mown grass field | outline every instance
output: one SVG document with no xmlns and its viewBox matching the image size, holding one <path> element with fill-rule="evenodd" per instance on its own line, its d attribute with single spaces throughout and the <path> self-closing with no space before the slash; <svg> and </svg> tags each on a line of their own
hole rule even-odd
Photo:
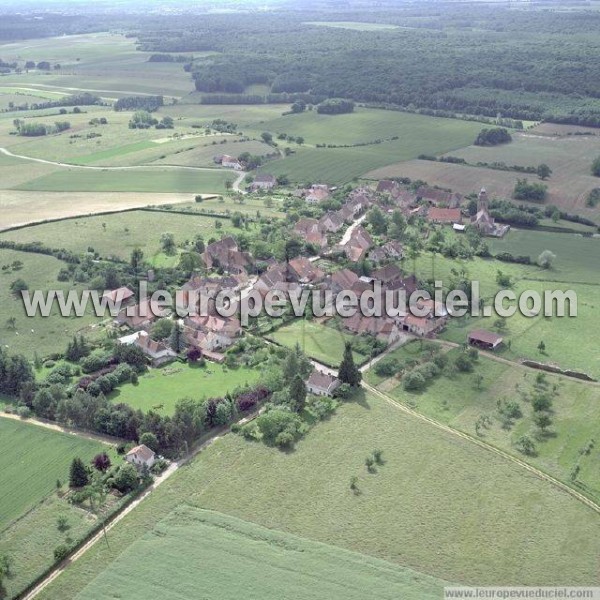
<svg viewBox="0 0 600 600">
<path fill-rule="evenodd" d="M 252 595 L 267 600 L 278 600 L 284 597 L 300 597 L 307 600 L 336 599 L 363 600 L 366 588 L 371 598 L 384 600 L 399 597 L 417 600 L 438 598 L 444 582 L 389 563 L 335 547 L 317 543 L 220 514 L 183 505 L 175 509 L 149 533 L 124 552 L 120 559 L 94 580 L 77 596 L 78 600 L 91 599 L 98 600 L 114 598 L 115 594 L 135 600 L 158 594 L 163 598 L 191 597 L 199 588 L 210 597 L 231 600 Z M 163 589 L 165 569 L 173 579 L 168 590 Z M 187 558 L 184 565 L 180 559 L 183 554 Z"/>
<path fill-rule="evenodd" d="M 345 342 L 353 341 L 353 335 L 337 330 L 334 325 L 326 326 L 315 321 L 295 320 L 289 324 L 282 326 L 268 336 L 274 341 L 290 348 L 294 348 L 298 343 L 306 355 L 324 363 L 335 367 L 340 363 L 343 355 Z M 356 363 L 362 363 L 368 358 L 357 352 L 352 352 Z"/>
<path fill-rule="evenodd" d="M 597 211 L 586 206 L 587 193 L 598 185 L 598 180 L 590 174 L 591 163 L 600 153 L 600 139 L 596 136 L 561 136 L 537 135 L 533 132 L 513 133 L 513 141 L 509 144 L 491 147 L 471 146 L 445 153 L 463 158 L 471 164 L 501 162 L 511 165 L 536 166 L 541 163 L 549 164 L 553 172 L 550 178 L 544 182 L 548 187 L 548 196 L 545 203 L 559 206 L 568 211 L 582 213 L 592 217 L 597 216 Z M 511 198 L 516 179 L 525 177 L 532 181 L 539 181 L 535 174 L 526 175 L 515 172 L 502 171 L 486 168 L 428 161 L 414 160 L 406 163 L 400 163 L 372 171 L 366 177 L 378 179 L 394 176 L 403 176 L 427 181 L 431 185 L 437 185 L 465 194 L 475 192 L 484 186 L 492 197 Z"/>
<path fill-rule="evenodd" d="M 98 543 L 40 594 L 40 598 L 74 597 L 175 508 L 183 503 L 225 514 L 266 527 L 365 554 L 450 581 L 484 585 L 593 584 L 597 579 L 597 556 L 600 549 L 600 523 L 593 512 L 569 496 L 512 463 L 448 433 L 442 432 L 378 399 L 369 395 L 341 406 L 331 418 L 315 426 L 292 452 L 283 452 L 230 434 L 210 446 L 188 465 L 180 470 L 109 532 L 110 547 Z M 372 475 L 365 470 L 365 456 L 380 447 L 385 463 Z M 162 571 L 164 586 L 177 585 L 178 576 Z M 353 494 L 348 485 L 352 476 L 358 476 L 359 495 Z"/>
<path fill-rule="evenodd" d="M 162 167 L 164 168 L 146 168 L 112 171 L 113 170 L 62 169 L 41 177 L 33 179 L 16 187 L 16 189 L 31 191 L 99 192 L 159 192 L 190 193 L 223 193 L 226 189 L 225 182 L 235 180 L 235 174 L 218 169 L 193 170 Z"/>
<path fill-rule="evenodd" d="M 194 214 L 171 213 L 167 211 L 135 210 L 127 212 L 79 218 L 56 222 L 41 224 L 0 234 L 0 239 L 24 242 L 38 241 L 48 246 L 63 248 L 76 252 L 84 253 L 91 247 L 102 256 L 114 256 L 127 259 L 134 248 L 140 247 L 148 259 L 161 252 L 160 239 L 162 233 L 173 233 L 176 245 L 194 239 L 196 235 L 202 235 L 207 242 L 210 237 L 220 237 L 215 227 L 215 218 Z M 221 234 L 238 231 L 233 227 L 229 219 L 219 219 L 222 224 Z"/>
<path fill-rule="evenodd" d="M 68 479 L 69 466 L 73 458 L 78 456 L 87 462 L 97 453 L 105 449 L 103 444 L 71 435 L 59 433 L 36 426 L 3 418 L 0 418 L 0 459 L 1 463 L 0 476 L 0 530 L 4 529 L 11 521 L 22 515 L 39 503 L 54 490 L 57 478 L 64 482 Z"/>
<path fill-rule="evenodd" d="M 37 316 L 28 317 L 21 299 L 17 299 L 10 291 L 10 284 L 19 278 L 24 280 L 31 290 L 68 290 L 74 288 L 71 282 L 58 282 L 57 277 L 59 270 L 66 265 L 53 257 L 9 250 L 0 249 L 0 266 L 11 265 L 16 261 L 20 261 L 24 264 L 18 269 L 10 268 L 0 271 L 0 301 L 2 305 L 2 311 L 0 319 L 0 343 L 8 353 L 21 353 L 32 359 L 36 351 L 42 357 L 64 350 L 69 340 L 76 334 L 89 332 L 90 325 L 98 323 L 98 319 L 89 313 L 82 317 L 62 317 L 56 306 L 48 317 Z M 10 318 L 14 318 L 14 328 L 11 322 Z"/>
<path fill-rule="evenodd" d="M 203 367 L 175 362 L 169 365 L 157 369 L 153 369 L 139 379 L 138 385 L 127 384 L 120 387 L 108 397 L 115 402 L 124 403 L 136 409 L 140 409 L 146 412 L 154 408 L 158 413 L 169 415 L 173 413 L 178 400 L 188 397 L 199 399 L 205 397 L 221 397 L 239 387 L 254 384 L 258 379 L 261 372 L 257 369 L 250 369 L 241 367 L 234 369 L 229 369 L 225 366 L 209 362 Z"/>
<path fill-rule="evenodd" d="M 451 378 L 443 376 L 436 379 L 421 393 L 406 392 L 403 388 L 400 380 L 388 380 L 377 383 L 396 399 L 435 419 L 476 436 L 475 424 L 481 416 L 489 416 L 493 424 L 480 430 L 481 439 L 514 454 L 580 490 L 596 500 L 600 499 L 599 455 L 596 449 L 585 455 L 582 450 L 590 440 L 598 440 L 600 436 L 600 388 L 571 379 L 547 375 L 547 390 L 556 384 L 558 392 L 553 400 L 552 421 L 548 435 L 540 437 L 534 424 L 532 404 L 523 397 L 533 389 L 537 372 L 521 367 L 500 363 L 481 355 L 472 373 L 458 373 Z M 516 419 L 510 429 L 503 428 L 501 416 L 498 411 L 497 402 L 506 400 L 519 402 L 523 417 Z M 529 435 L 535 440 L 537 456 L 525 457 L 515 449 L 514 444 L 523 435 Z M 418 356 L 419 342 L 413 342 L 397 357 Z M 580 464 L 581 470 L 575 485 L 569 478 L 575 464 Z M 476 375 L 484 377 L 478 386 Z M 454 356 L 457 351 L 453 349 L 448 356 Z"/>
</svg>

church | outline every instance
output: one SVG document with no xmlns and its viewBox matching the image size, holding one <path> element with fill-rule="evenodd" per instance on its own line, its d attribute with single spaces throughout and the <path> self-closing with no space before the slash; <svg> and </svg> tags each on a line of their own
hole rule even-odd
<svg viewBox="0 0 600 600">
<path fill-rule="evenodd" d="M 489 200 L 485 188 L 482 188 L 478 195 L 477 214 L 471 217 L 471 225 L 476 228 L 482 235 L 496 237 L 502 237 L 509 231 L 510 227 L 509 225 L 502 225 L 496 224 L 495 220 L 489 213 Z"/>
</svg>

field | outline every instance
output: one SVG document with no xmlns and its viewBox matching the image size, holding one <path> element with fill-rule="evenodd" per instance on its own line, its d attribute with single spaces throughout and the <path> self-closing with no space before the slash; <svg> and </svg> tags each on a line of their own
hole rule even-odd
<svg viewBox="0 0 600 600">
<path fill-rule="evenodd" d="M 570 497 L 512 463 L 397 410 L 384 401 L 368 395 L 356 402 L 344 404 L 332 418 L 315 426 L 293 452 L 282 452 L 229 434 L 208 447 L 188 466 L 179 471 L 109 533 L 110 548 L 98 543 L 40 594 L 40 598 L 76 597 L 78 593 L 182 503 L 222 513 L 269 528 L 365 554 L 450 581 L 486 585 L 514 583 L 521 585 L 593 585 L 597 578 L 597 556 L 600 549 L 600 525 L 594 513 Z M 382 449 L 385 463 L 373 474 L 367 473 L 363 461 L 375 447 Z M 349 489 L 349 479 L 357 475 L 360 494 L 356 495 Z M 162 571 L 163 580 L 176 586 L 177 577 Z"/>
<path fill-rule="evenodd" d="M 120 387 L 108 397 L 113 401 L 127 404 L 136 409 L 148 411 L 154 407 L 162 405 L 160 409 L 155 410 L 161 414 L 173 414 L 177 400 L 187 397 L 198 398 L 223 396 L 228 391 L 233 392 L 235 388 L 250 385 L 256 382 L 260 374 L 259 370 L 240 367 L 236 369 L 228 369 L 226 366 L 208 362 L 205 367 L 191 366 L 187 364 L 175 363 L 157 369 L 153 369 L 139 379 L 138 385 L 127 384 Z"/>
<path fill-rule="evenodd" d="M 345 342 L 354 340 L 353 336 L 335 329 L 335 325 L 327 326 L 313 321 L 297 320 L 279 328 L 269 336 L 275 341 L 292 349 L 298 343 L 305 353 L 316 360 L 336 367 L 341 361 L 343 354 Z M 364 362 L 367 357 L 353 351 L 354 360 L 358 363 Z"/>
<path fill-rule="evenodd" d="M 32 180 L 20 185 L 16 189 L 32 191 L 98 192 L 146 192 L 203 193 L 224 193 L 226 180 L 232 181 L 236 178 L 232 173 L 217 169 L 191 170 L 162 167 L 153 169 L 140 167 L 139 169 L 110 171 L 106 170 L 95 170 L 68 168 Z"/>
<path fill-rule="evenodd" d="M 307 146 L 288 145 L 297 153 L 285 159 L 273 163 L 262 169 L 277 175 L 286 174 L 293 180 L 299 182 L 320 180 L 336 184 L 347 182 L 372 170 L 402 160 L 412 159 L 423 153 L 432 154 L 447 152 L 470 143 L 480 128 L 477 124 L 451 119 L 443 119 L 392 111 L 358 108 L 354 113 L 334 116 L 319 114 L 313 111 L 298 115 L 289 115 L 260 124 L 263 130 L 303 137 Z M 341 148 L 315 148 L 316 144 L 350 145 L 371 142 L 379 139 L 383 142 L 370 145 Z M 398 136 L 396 140 L 388 139 Z"/>
<path fill-rule="evenodd" d="M 489 416 L 493 423 L 491 427 L 482 429 L 482 439 L 522 458 L 521 454 L 513 447 L 519 437 L 535 430 L 531 405 L 520 395 L 530 392 L 534 383 L 536 374 L 530 370 L 496 361 L 480 356 L 473 373 L 458 373 L 453 378 L 439 377 L 421 393 L 408 392 L 403 389 L 400 381 L 392 379 L 379 384 L 394 398 L 437 420 L 476 436 L 475 422 L 483 415 Z M 573 380 L 547 375 L 548 389 L 557 384 L 558 395 L 553 402 L 551 433 L 537 441 L 535 433 L 537 456 L 525 459 L 537 467 L 567 483 L 572 484 L 569 478 L 575 464 L 580 463 L 581 469 L 575 486 L 596 500 L 600 499 L 599 457 L 597 452 L 592 452 L 588 455 L 581 453 L 582 448 L 590 441 L 600 437 L 600 388 Z M 502 426 L 496 403 L 500 400 L 518 401 L 523 414 L 522 418 L 516 419 L 513 427 L 506 429 Z M 419 343 L 413 343 L 404 349 L 399 358 L 419 354 Z M 476 383 L 475 375 L 484 377 L 479 388 Z"/>
<path fill-rule="evenodd" d="M 51 247 L 59 247 L 83 254 L 91 247 L 102 256 L 116 256 L 127 260 L 135 247 L 141 248 L 148 259 L 160 253 L 160 237 L 165 231 L 174 234 L 176 244 L 180 244 L 187 240 L 193 240 L 198 233 L 207 240 L 215 235 L 215 219 L 192 213 L 188 214 L 171 213 L 164 211 L 141 210 L 109 215 L 102 215 L 72 219 L 64 221 L 36 225 L 26 228 L 0 234 L 0 239 L 24 242 L 37 241 Z M 230 220 L 223 218 L 221 233 L 235 232 Z"/>
<path fill-rule="evenodd" d="M 591 163 L 600 153 L 600 139 L 596 136 L 555 136 L 536 134 L 534 129 L 527 132 L 513 134 L 513 143 L 491 147 L 470 146 L 461 150 L 449 152 L 453 156 L 464 158 L 470 164 L 481 162 L 504 162 L 509 165 L 534 166 L 541 163 L 549 164 L 553 172 L 551 176 L 545 183 L 548 187 L 548 197 L 545 204 L 554 204 L 568 211 L 582 213 L 592 217 L 597 216 L 597 211 L 586 207 L 585 202 L 588 192 L 599 185 L 597 179 L 590 174 Z M 427 181 L 431 185 L 437 185 L 465 194 L 475 192 L 484 186 L 492 197 L 510 198 L 517 179 L 526 177 L 530 180 L 538 180 L 537 176 L 470 166 L 415 160 L 371 171 L 365 177 L 379 179 L 394 176 L 403 176 Z"/>
<path fill-rule="evenodd" d="M 72 92 L 80 89 L 99 93 L 108 99 L 135 94 L 163 94 L 169 96 L 182 96 L 193 90 L 192 82 L 180 63 L 148 63 L 147 58 L 151 54 L 137 51 L 134 38 L 128 38 L 120 34 L 102 32 L 98 33 L 31 40 L 2 45 L 2 59 L 9 61 L 16 58 L 35 61 L 46 60 L 60 63 L 62 68 L 49 74 L 37 71 L 2 77 L 2 83 L 7 86 L 20 86 L 40 88 L 44 90 Z M 193 54 L 201 57 L 202 52 Z"/>
<path fill-rule="evenodd" d="M 98 600 L 115 598 L 115 594 L 134 600 L 157 595 L 166 599 L 188 597 L 200 588 L 208 596 L 225 600 L 233 600 L 254 593 L 266 600 L 297 596 L 307 600 L 327 599 L 363 599 L 365 589 L 369 589 L 369 597 L 376 599 L 404 598 L 417 600 L 438 598 L 444 583 L 386 562 L 275 531 L 220 514 L 181 505 L 140 540 L 127 549 L 121 557 L 77 595 L 78 600 L 92 599 Z M 163 589 L 165 569 L 173 578 L 168 590 Z M 185 567 L 178 560 L 183 555 L 187 556 Z"/>
<path fill-rule="evenodd" d="M 399 26 L 388 24 L 362 22 L 344 21 L 314 21 L 312 22 L 306 22 L 306 25 L 320 26 L 347 29 L 355 31 L 372 31 L 376 32 L 383 31 L 387 31 L 399 29 Z"/>
<path fill-rule="evenodd" d="M 77 456 L 87 462 L 97 453 L 105 448 L 102 444 L 71 435 L 54 432 L 41 427 L 6 419 L 0 418 L 1 473 L 0 498 L 0 530 L 5 528 L 10 522 L 30 510 L 39 503 L 55 489 L 56 480 L 60 479 L 64 482 L 68 476 L 68 470 L 72 459 Z"/>
<path fill-rule="evenodd" d="M 64 350 L 68 342 L 76 333 L 83 332 L 91 325 L 97 323 L 97 319 L 90 314 L 80 318 L 74 317 L 61 317 L 57 307 L 53 309 L 50 316 L 46 318 L 41 316 L 27 317 L 23 304 L 11 294 L 10 284 L 18 278 L 23 279 L 28 285 L 30 290 L 67 290 L 73 287 L 71 283 L 58 281 L 57 276 L 64 263 L 53 257 L 9 250 L 0 249 L 0 265 L 12 265 L 16 260 L 23 263 L 21 268 L 15 269 L 11 267 L 1 271 L 0 301 L 2 305 L 2 315 L 0 323 L 0 343 L 9 353 L 21 353 L 32 359 L 35 351 L 41 357 Z M 15 318 L 13 327 L 10 318 Z"/>
</svg>

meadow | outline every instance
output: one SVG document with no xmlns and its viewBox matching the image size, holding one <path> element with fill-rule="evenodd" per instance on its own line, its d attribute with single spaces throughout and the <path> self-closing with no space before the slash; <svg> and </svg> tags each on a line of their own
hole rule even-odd
<svg viewBox="0 0 600 600">
<path fill-rule="evenodd" d="M 296 320 L 279 328 L 268 336 L 276 342 L 290 348 L 294 348 L 298 343 L 307 356 L 331 366 L 338 366 L 342 359 L 345 342 L 353 342 L 354 336 L 336 329 L 334 325 L 328 326 L 314 321 Z M 354 351 L 353 355 L 356 362 L 361 363 L 365 361 L 367 357 Z"/>
<path fill-rule="evenodd" d="M 68 477 L 69 467 L 73 458 L 78 456 L 88 463 L 96 453 L 105 449 L 103 444 L 72 435 L 59 433 L 37 426 L 0 417 L 1 476 L 0 485 L 0 530 L 4 529 L 15 519 L 28 512 L 56 489 L 56 482 L 58 478 L 64 483 Z"/>
<path fill-rule="evenodd" d="M 388 563 L 335 547 L 317 543 L 213 512 L 182 505 L 172 512 L 151 531 L 125 551 L 121 557 L 77 595 L 78 600 L 92 599 L 99 600 L 114 598 L 116 594 L 135 600 L 157 595 L 167 599 L 189 597 L 199 589 L 209 596 L 223 600 L 233 600 L 251 594 L 266 600 L 295 597 L 311 600 L 324 598 L 358 600 L 364 598 L 365 589 L 369 589 L 369 597 L 380 600 L 395 598 L 400 594 L 408 600 L 434 599 L 438 597 L 445 582 Z M 164 590 L 164 574 L 166 570 L 173 579 L 168 590 Z M 178 558 L 186 555 L 186 564 L 182 566 Z"/>
<path fill-rule="evenodd" d="M 0 323 L 0 343 L 9 353 L 21 353 L 31 359 L 36 352 L 42 357 L 62 351 L 75 334 L 92 332 L 90 328 L 97 324 L 98 319 L 89 313 L 82 317 L 62 317 L 56 306 L 48 317 L 37 316 L 28 318 L 21 300 L 16 298 L 10 291 L 10 284 L 17 279 L 23 279 L 31 290 L 68 290 L 74 288 L 71 282 L 61 282 L 57 280 L 58 273 L 66 264 L 53 257 L 4 249 L 0 249 L 0 265 L 9 267 L 1 271 L 0 302 L 2 306 L 2 319 Z M 23 264 L 18 269 L 12 266 L 17 260 Z M 74 289 L 83 289 L 80 285 Z"/>
<path fill-rule="evenodd" d="M 113 392 L 108 398 L 114 401 L 127 404 L 135 409 L 140 409 L 145 412 L 152 409 L 161 414 L 173 414 L 177 401 L 183 398 L 189 397 L 197 399 L 215 397 L 221 397 L 227 392 L 233 392 L 236 388 L 254 384 L 258 379 L 261 372 L 257 369 L 250 369 L 242 367 L 231 369 L 223 365 L 209 362 L 203 367 L 175 362 L 169 365 L 151 370 L 140 378 L 137 384 L 125 384 Z"/>
<path fill-rule="evenodd" d="M 557 395 L 553 400 L 552 423 L 546 436 L 538 436 L 533 420 L 533 410 L 527 398 L 536 381 L 536 372 L 519 366 L 498 362 L 481 355 L 472 373 L 457 373 L 451 377 L 443 376 L 436 379 L 421 393 L 408 392 L 403 389 L 401 379 L 392 378 L 378 383 L 392 397 L 424 414 L 471 435 L 476 435 L 476 422 L 484 415 L 491 419 L 491 426 L 480 429 L 480 439 L 524 459 L 544 471 L 582 491 L 596 501 L 600 498 L 599 456 L 597 450 L 586 454 L 582 450 L 590 440 L 597 440 L 600 436 L 600 388 L 568 378 L 546 375 L 547 389 L 557 386 Z M 498 401 L 514 401 L 518 403 L 523 416 L 515 420 L 511 427 L 505 427 L 497 406 Z M 516 450 L 515 443 L 523 435 L 531 435 L 536 445 L 536 456 L 525 457 Z M 413 342 L 395 357 L 401 360 L 409 356 L 419 356 L 420 343 Z M 570 474 L 577 463 L 581 468 L 575 484 L 570 479 Z M 458 351 L 453 349 L 448 356 L 454 356 Z M 478 375 L 482 377 L 481 384 L 477 380 Z"/>
<path fill-rule="evenodd" d="M 24 242 L 38 241 L 50 247 L 59 247 L 78 253 L 86 253 L 90 247 L 104 257 L 114 256 L 127 260 L 134 248 L 141 248 L 148 259 L 161 253 L 160 238 L 163 232 L 173 233 L 176 245 L 194 239 L 196 235 L 202 235 L 207 243 L 211 237 L 218 237 L 215 227 L 215 218 L 203 216 L 192 212 L 186 214 L 174 213 L 164 210 L 136 210 L 126 212 L 78 218 L 35 225 L 21 229 L 0 233 L 0 239 Z M 234 233 L 241 230 L 233 228 L 229 219 L 223 217 L 221 233 Z"/>
<path fill-rule="evenodd" d="M 535 128 L 526 132 L 513 134 L 513 140 L 510 144 L 488 147 L 472 146 L 444 153 L 465 159 L 471 165 L 481 162 L 503 162 L 509 165 L 534 166 L 544 162 L 552 168 L 552 175 L 544 182 L 548 187 L 548 196 L 545 203 L 558 206 L 567 211 L 584 214 L 592 218 L 597 217 L 597 211 L 586 206 L 586 198 L 590 190 L 598 186 L 598 180 L 590 174 L 591 163 L 600 153 L 600 140 L 597 136 L 567 135 L 557 136 L 537 134 Z M 437 185 L 464 194 L 475 192 L 484 186 L 491 197 L 510 198 L 517 179 L 525 177 L 532 181 L 539 181 L 535 174 L 524 174 L 481 167 L 419 160 L 413 160 L 371 171 L 364 177 L 378 179 L 395 176 L 400 176 L 427 181 L 431 185 Z"/>
<path fill-rule="evenodd" d="M 520 585 L 593 584 L 597 576 L 596 558 L 600 549 L 600 526 L 595 513 L 566 494 L 510 462 L 405 413 L 368 394 L 341 406 L 335 415 L 314 427 L 292 452 L 283 452 L 230 434 L 210 445 L 188 465 L 181 469 L 109 532 L 110 547 L 98 543 L 40 594 L 40 598 L 74 597 L 182 503 L 221 513 L 279 531 L 354 551 L 449 581 L 485 585 L 516 583 Z M 367 473 L 364 458 L 376 448 L 382 449 L 384 462 L 375 473 Z M 160 571 L 165 585 L 177 585 L 178 576 L 167 570 Z M 358 494 L 354 494 L 349 486 L 351 476 L 357 476 Z"/>
</svg>

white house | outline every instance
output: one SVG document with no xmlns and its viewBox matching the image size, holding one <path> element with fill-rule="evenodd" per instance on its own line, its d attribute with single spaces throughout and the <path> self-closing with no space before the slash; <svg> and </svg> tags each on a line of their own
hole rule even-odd
<svg viewBox="0 0 600 600">
<path fill-rule="evenodd" d="M 309 393 L 324 396 L 332 396 L 335 390 L 341 385 L 341 381 L 335 377 L 317 370 L 314 370 L 307 381 L 306 386 Z"/>
<path fill-rule="evenodd" d="M 228 155 L 223 155 L 221 161 L 221 166 L 228 168 L 232 168 L 235 170 L 243 170 L 243 165 L 239 161 L 239 160 L 235 158 Z"/>
<path fill-rule="evenodd" d="M 138 468 L 148 467 L 146 468 L 151 468 L 155 461 L 155 453 L 145 445 L 141 444 L 133 448 L 125 455 L 125 460 Z"/>
</svg>

